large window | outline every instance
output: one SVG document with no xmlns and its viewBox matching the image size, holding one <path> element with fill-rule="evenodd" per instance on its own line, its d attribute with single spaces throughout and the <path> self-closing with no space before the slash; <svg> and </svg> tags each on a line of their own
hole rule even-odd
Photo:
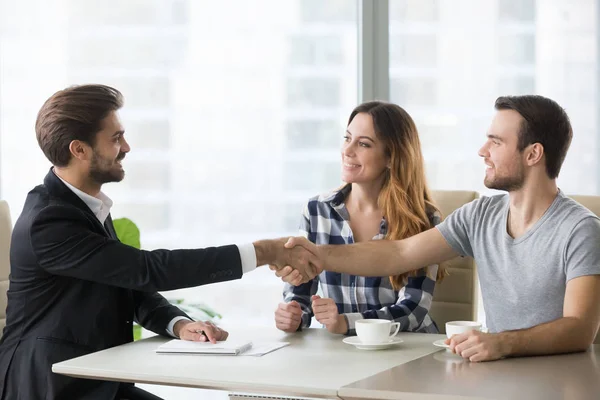
<svg viewBox="0 0 600 400">
<path fill-rule="evenodd" d="M 355 1 L 281 0 L 239 1 L 147 0 L 142 1 L 66 0 L 49 2 L 30 0 L 0 0 L 0 140 L 1 196 L 9 202 L 15 219 L 29 190 L 40 182 L 50 166 L 37 145 L 33 128 L 36 114 L 45 99 L 67 85 L 92 82 L 113 85 L 124 93 L 126 103 L 121 115 L 132 150 L 124 161 L 126 177 L 122 183 L 105 185 L 104 190 L 115 202 L 112 217 L 129 217 L 140 226 L 143 248 L 181 248 L 245 242 L 297 233 L 302 205 L 310 197 L 340 184 L 339 148 L 346 118 L 357 102 L 357 5 Z M 228 322 L 273 324 L 273 309 L 281 299 L 281 284 L 268 269 L 248 275 L 241 281 L 166 294 L 207 303 L 221 313 Z"/>
<path fill-rule="evenodd" d="M 390 38 L 390 99 L 400 104 L 415 118 L 422 139 L 430 185 L 437 189 L 461 189 L 487 191 L 483 185 L 483 163 L 477 155 L 494 112 L 494 100 L 500 95 L 536 93 L 552 98 L 564 107 L 570 115 L 574 131 L 574 138 L 558 183 L 567 194 L 600 194 L 600 180 L 598 159 L 599 127 L 598 69 L 599 65 L 598 0 L 579 0 L 566 3 L 556 0 L 497 0 L 489 1 L 467 0 L 456 1 L 434 0 L 391 0 L 389 4 Z"/>
</svg>

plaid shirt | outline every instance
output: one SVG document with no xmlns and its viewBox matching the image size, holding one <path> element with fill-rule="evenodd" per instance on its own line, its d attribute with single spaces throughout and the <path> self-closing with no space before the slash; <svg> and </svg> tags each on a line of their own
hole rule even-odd
<svg viewBox="0 0 600 400">
<path fill-rule="evenodd" d="M 314 314 L 311 307 L 311 296 L 317 293 L 318 285 L 321 285 L 323 296 L 334 300 L 340 314 L 344 314 L 347 319 L 349 329 L 348 334 L 355 334 L 355 322 L 360 319 L 371 318 L 388 319 L 399 323 L 402 331 L 438 333 L 438 329 L 429 314 L 438 266 L 434 265 L 419 270 L 417 276 L 409 277 L 406 285 L 398 291 L 393 290 L 388 277 L 366 277 L 325 271 L 311 281 L 296 287 L 286 283 L 283 294 L 285 302 L 297 301 L 303 310 L 301 328 L 309 327 Z M 315 244 L 346 244 L 355 243 L 349 222 L 349 215 L 344 203 L 346 197 L 351 189 L 351 185 L 346 185 L 341 189 L 327 195 L 311 198 L 304 209 L 299 233 Z M 384 217 L 381 222 L 379 234 L 372 239 L 376 240 L 383 239 L 387 232 L 387 223 Z M 439 214 L 435 213 L 429 217 L 433 225 L 437 225 L 441 219 Z"/>
</svg>

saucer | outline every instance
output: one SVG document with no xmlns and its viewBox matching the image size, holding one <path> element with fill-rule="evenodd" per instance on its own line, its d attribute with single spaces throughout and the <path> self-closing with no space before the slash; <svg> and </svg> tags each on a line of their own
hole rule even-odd
<svg viewBox="0 0 600 400">
<path fill-rule="evenodd" d="M 403 342 L 403 340 L 399 338 L 395 337 L 391 338 L 388 342 L 373 344 L 362 343 L 358 337 L 359 336 L 354 336 L 350 337 L 343 338 L 343 342 L 347 344 L 354 345 L 357 349 L 366 350 L 379 350 L 388 348 Z"/>
<path fill-rule="evenodd" d="M 444 343 L 446 339 L 441 339 L 433 342 L 433 345 L 439 347 L 449 349 L 450 347 L 450 346 Z"/>
</svg>

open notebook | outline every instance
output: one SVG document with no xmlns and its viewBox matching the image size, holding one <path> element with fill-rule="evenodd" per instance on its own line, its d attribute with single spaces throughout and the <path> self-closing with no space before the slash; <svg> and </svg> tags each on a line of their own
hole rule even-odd
<svg viewBox="0 0 600 400">
<path fill-rule="evenodd" d="M 158 353 L 180 353 L 203 354 L 237 355 L 249 350 L 252 346 L 252 342 L 246 341 L 222 341 L 215 344 L 208 342 L 197 342 L 174 339 L 159 346 L 155 351 Z"/>
</svg>

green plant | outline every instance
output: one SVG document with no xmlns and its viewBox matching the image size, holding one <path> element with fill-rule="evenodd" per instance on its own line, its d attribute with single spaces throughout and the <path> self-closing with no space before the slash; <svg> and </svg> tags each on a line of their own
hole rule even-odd
<svg viewBox="0 0 600 400">
<path fill-rule="evenodd" d="M 200 320 L 204 321 L 209 320 L 215 322 L 223 317 L 217 312 L 210 307 L 202 303 L 188 303 L 183 299 L 174 299 L 169 302 L 175 305 L 195 320 Z M 113 220 L 114 228 L 118 238 L 123 243 L 141 250 L 140 231 L 136 224 L 131 220 L 127 218 L 119 218 Z M 142 327 L 134 322 L 133 331 L 134 341 L 141 339 Z"/>
<path fill-rule="evenodd" d="M 113 221 L 114 228 L 118 238 L 123 243 L 141 250 L 140 233 L 139 229 L 133 221 L 127 218 L 118 218 Z"/>
<path fill-rule="evenodd" d="M 200 320 L 205 321 L 209 320 L 215 322 L 221 319 L 222 315 L 217 312 L 213 309 L 207 305 L 203 303 L 189 303 L 182 299 L 173 299 L 169 300 L 171 304 L 175 305 L 195 320 Z"/>
</svg>

